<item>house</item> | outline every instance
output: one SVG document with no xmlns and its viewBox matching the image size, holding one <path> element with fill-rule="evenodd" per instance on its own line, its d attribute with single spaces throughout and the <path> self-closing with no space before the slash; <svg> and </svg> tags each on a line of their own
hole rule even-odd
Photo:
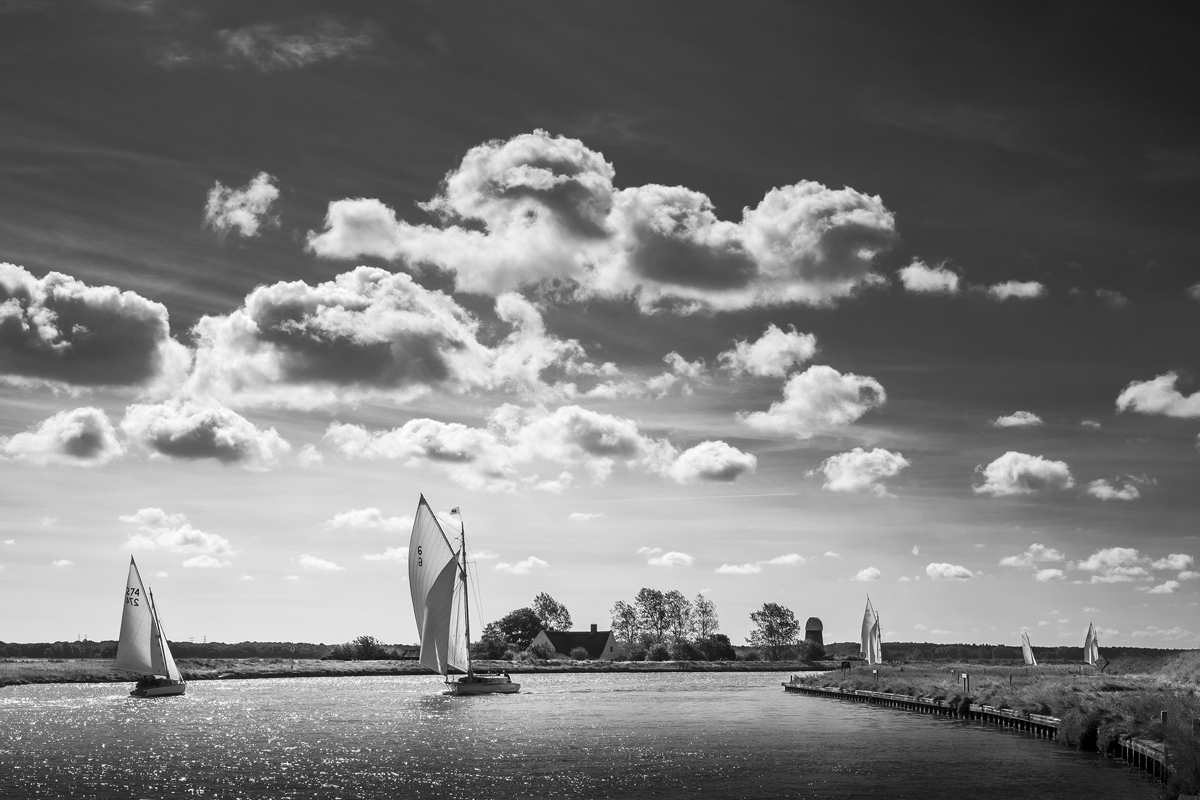
<svg viewBox="0 0 1200 800">
<path fill-rule="evenodd" d="M 582 648 L 587 651 L 589 660 L 613 660 L 616 656 L 615 646 L 616 642 L 611 630 L 598 632 L 596 624 L 592 624 L 589 631 L 552 631 L 542 630 L 532 642 L 531 647 L 539 643 L 548 644 L 558 653 L 568 655 L 576 648 Z"/>
</svg>

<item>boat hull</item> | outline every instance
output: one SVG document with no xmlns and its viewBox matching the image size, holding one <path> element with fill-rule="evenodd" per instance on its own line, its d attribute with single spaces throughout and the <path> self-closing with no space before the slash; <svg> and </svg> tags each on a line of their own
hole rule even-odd
<svg viewBox="0 0 1200 800">
<path fill-rule="evenodd" d="M 151 698 L 184 695 L 186 688 L 186 682 L 183 681 L 173 682 L 147 686 L 137 686 L 130 692 L 130 696 L 141 698 Z"/>
<path fill-rule="evenodd" d="M 466 678 L 455 681 L 447 681 L 449 694 L 459 696 L 467 696 L 491 694 L 509 694 L 519 692 L 521 684 L 513 682 L 508 678 L 500 676 L 494 677 L 485 677 L 475 676 L 471 681 Z"/>
</svg>

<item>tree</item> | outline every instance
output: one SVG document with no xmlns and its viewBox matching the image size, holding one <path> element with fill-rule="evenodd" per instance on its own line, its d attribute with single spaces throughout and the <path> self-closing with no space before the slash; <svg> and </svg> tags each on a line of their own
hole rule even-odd
<svg viewBox="0 0 1200 800">
<path fill-rule="evenodd" d="M 640 632 L 653 643 L 661 643 L 664 639 L 667 626 L 664 594 L 660 591 L 647 588 L 641 588 L 635 598 L 635 604 Z"/>
<path fill-rule="evenodd" d="M 698 594 L 692 604 L 692 634 L 697 641 L 702 641 L 707 639 L 719 630 L 719 622 L 713 602 L 702 594 Z"/>
<path fill-rule="evenodd" d="M 715 633 L 704 639 L 698 641 L 697 645 L 709 660 L 718 661 L 726 660 L 732 661 L 737 659 L 737 655 L 727 635 Z"/>
<path fill-rule="evenodd" d="M 637 610 L 625 601 L 617 601 L 611 609 L 611 623 L 615 638 L 620 642 L 633 643 L 640 633 Z"/>
<path fill-rule="evenodd" d="M 572 626 L 572 618 L 567 608 L 562 604 L 558 602 L 547 593 L 543 592 L 536 596 L 532 607 L 534 612 L 540 619 L 544 628 L 550 631 L 560 631 L 569 630 Z"/>
<path fill-rule="evenodd" d="M 511 612 L 495 623 L 504 640 L 515 645 L 520 649 L 527 649 L 534 639 L 543 628 L 542 620 L 531 608 L 525 607 Z"/>
<path fill-rule="evenodd" d="M 750 618 L 754 626 L 748 641 L 753 646 L 767 648 L 770 660 L 779 660 L 785 651 L 798 641 L 800 624 L 791 610 L 776 603 L 765 603 L 761 610 L 750 614 Z"/>
<path fill-rule="evenodd" d="M 387 653 L 382 644 L 374 637 L 367 635 L 363 635 L 358 637 L 352 642 L 354 655 L 357 660 L 380 660 L 387 657 Z"/>
<path fill-rule="evenodd" d="M 685 596 L 678 590 L 671 590 L 663 595 L 663 611 L 665 630 L 674 644 L 686 641 L 691 632 L 692 626 L 692 605 Z"/>
</svg>

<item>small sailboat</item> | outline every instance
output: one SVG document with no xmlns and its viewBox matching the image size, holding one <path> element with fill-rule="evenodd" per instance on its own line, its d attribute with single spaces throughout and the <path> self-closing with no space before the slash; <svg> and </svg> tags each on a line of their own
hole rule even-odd
<svg viewBox="0 0 1200 800">
<path fill-rule="evenodd" d="M 873 608 L 868 594 L 862 626 L 861 641 L 862 655 L 869 665 L 882 664 L 882 648 L 880 622 L 879 616 Z"/>
<path fill-rule="evenodd" d="M 1098 635 L 1092 623 L 1089 623 L 1089 627 L 1086 634 L 1083 649 L 1083 662 L 1089 665 L 1095 666 L 1100 658 L 1098 647 Z"/>
<path fill-rule="evenodd" d="M 1021 636 L 1022 640 L 1021 648 L 1025 666 L 1037 666 L 1037 661 L 1032 649 L 1028 633 L 1023 631 Z"/>
<path fill-rule="evenodd" d="M 409 548 L 409 583 L 416 624 L 420 637 L 419 663 L 445 677 L 449 694 L 470 695 L 519 692 L 520 684 L 512 681 L 507 673 L 477 673 L 473 668 L 470 655 L 469 601 L 465 530 L 458 507 L 449 512 L 458 521 L 437 517 L 421 494 L 415 516 Z M 462 677 L 452 681 L 450 673 L 462 673 Z M 456 542 L 446 533 L 447 527 L 454 535 Z"/>
<path fill-rule="evenodd" d="M 123 607 L 120 635 L 113 669 L 141 676 L 130 696 L 141 697 L 159 697 L 185 694 L 186 684 L 173 658 L 160 622 L 152 594 L 143 583 L 135 561 L 131 556 Z"/>
</svg>

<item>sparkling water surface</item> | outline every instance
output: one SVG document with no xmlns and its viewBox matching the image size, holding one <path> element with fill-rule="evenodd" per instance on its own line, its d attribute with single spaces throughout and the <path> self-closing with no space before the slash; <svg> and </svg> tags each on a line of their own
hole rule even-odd
<svg viewBox="0 0 1200 800">
<path fill-rule="evenodd" d="M 1122 766 L 1020 733 L 880 707 L 784 693 L 779 683 L 788 676 L 769 673 L 649 673 L 514 675 L 524 685 L 518 696 L 446 697 L 436 676 L 317 678 L 192 682 L 184 698 L 130 699 L 127 684 L 21 686 L 0 689 L 0 797 L 206 798 L 923 798 L 1157 798 L 1155 784 Z"/>
</svg>

